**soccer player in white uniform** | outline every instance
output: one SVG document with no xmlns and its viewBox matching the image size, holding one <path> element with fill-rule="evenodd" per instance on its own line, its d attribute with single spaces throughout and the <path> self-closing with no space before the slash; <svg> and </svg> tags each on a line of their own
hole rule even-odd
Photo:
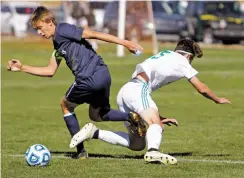
<svg viewBox="0 0 244 178">
<path fill-rule="evenodd" d="M 160 116 L 157 106 L 151 96 L 152 92 L 168 84 L 184 78 L 188 80 L 200 94 L 218 104 L 231 104 L 228 99 L 218 97 L 210 90 L 208 86 L 200 81 L 196 76 L 198 72 L 191 66 L 194 56 L 201 58 L 203 54 L 201 49 L 197 43 L 189 39 L 181 39 L 177 45 L 175 51 L 166 50 L 145 60 L 144 62 L 137 64 L 136 69 L 132 76 L 132 80 L 125 84 L 120 90 L 117 97 L 117 103 L 121 111 L 126 112 L 133 111 L 138 113 L 143 120 L 149 126 L 145 134 L 140 135 L 134 130 L 139 129 L 143 130 L 143 126 L 139 124 L 139 128 L 135 128 L 127 123 L 128 133 L 120 132 L 114 132 L 97 129 L 95 125 L 91 123 L 86 124 L 72 139 L 70 145 L 71 148 L 75 147 L 78 143 L 91 138 L 99 139 L 112 144 L 115 144 L 127 147 L 133 150 L 142 150 L 145 146 L 145 141 L 147 141 L 148 152 L 143 157 L 148 162 L 152 162 L 159 161 L 165 164 L 176 164 L 177 160 L 172 156 L 159 152 L 159 148 L 161 143 L 164 124 L 172 124 L 179 125 L 175 119 L 168 119 Z"/>
</svg>

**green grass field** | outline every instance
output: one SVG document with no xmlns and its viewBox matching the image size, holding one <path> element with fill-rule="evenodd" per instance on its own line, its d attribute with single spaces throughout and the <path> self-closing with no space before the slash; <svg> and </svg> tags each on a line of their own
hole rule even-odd
<svg viewBox="0 0 244 178">
<path fill-rule="evenodd" d="M 176 156 L 179 163 L 175 166 L 168 166 L 152 164 L 146 164 L 142 158 L 146 150 L 139 152 L 134 152 L 127 149 L 107 144 L 100 141 L 94 140 L 85 143 L 86 148 L 90 155 L 90 160 L 74 160 L 66 156 L 68 153 L 76 151 L 68 148 L 70 137 L 64 123 L 59 102 L 74 79 L 63 61 L 59 70 L 53 78 L 41 78 L 22 73 L 7 72 L 5 68 L 7 61 L 12 58 L 17 58 L 25 64 L 46 66 L 52 51 L 51 43 L 43 43 L 18 41 L 8 42 L 2 42 L 2 59 L 1 63 L 2 75 L 2 108 L 1 143 L 2 178 L 65 178 L 70 177 L 74 178 L 89 177 L 143 177 L 147 178 L 162 177 L 219 177 L 223 178 L 244 177 L 244 124 L 243 120 L 244 112 L 243 100 L 244 96 L 244 66 L 243 49 L 221 48 L 204 48 L 204 59 L 195 60 L 193 65 L 199 72 L 199 78 L 207 84 L 219 96 L 227 97 L 232 101 L 233 105 L 218 105 L 200 96 L 185 79 L 165 87 L 153 93 L 153 97 L 161 111 L 162 115 L 178 118 L 179 128 L 166 126 L 161 147 L 162 151 Z M 112 77 L 111 100 L 112 107 L 116 108 L 116 95 L 120 88 L 131 76 L 136 64 L 151 54 L 145 54 L 137 58 L 129 54 L 124 58 L 119 59 L 115 55 L 115 46 L 100 44 L 99 52 L 110 68 Z M 28 147 L 36 143 L 45 144 L 51 151 L 53 157 L 49 166 L 45 167 L 28 167 L 24 159 L 24 154 Z M 90 121 L 88 117 L 88 105 L 84 105 L 77 108 L 76 112 L 81 126 Z M 96 124 L 99 128 L 113 130 L 125 130 L 122 123 L 105 122 Z M 173 49 L 173 45 L 165 46 L 161 45 L 159 49 Z"/>
</svg>

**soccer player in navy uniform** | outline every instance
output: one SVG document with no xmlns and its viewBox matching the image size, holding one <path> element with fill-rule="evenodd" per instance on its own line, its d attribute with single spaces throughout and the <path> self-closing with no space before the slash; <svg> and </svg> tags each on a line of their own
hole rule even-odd
<svg viewBox="0 0 244 178">
<path fill-rule="evenodd" d="M 96 39 L 125 46 L 130 52 L 135 53 L 139 50 L 143 50 L 141 46 L 130 41 L 120 39 L 111 35 L 90 30 L 91 29 L 86 29 L 65 23 L 57 23 L 54 16 L 47 8 L 40 6 L 34 12 L 31 17 L 30 22 L 33 28 L 37 30 L 38 34 L 48 39 L 53 39 L 54 51 L 50 59 L 48 66 L 44 67 L 38 67 L 23 65 L 19 60 L 13 59 L 8 62 L 7 70 L 12 71 L 22 71 L 33 75 L 45 77 L 52 77 L 55 73 L 62 59 L 64 59 L 67 65 L 70 69 L 75 77 L 75 81 L 67 91 L 61 102 L 61 106 L 66 124 L 71 136 L 75 135 L 80 129 L 78 121 L 74 111 L 77 106 L 84 103 L 89 103 L 89 116 L 92 121 L 126 121 L 133 122 L 138 128 L 138 132 L 140 132 L 140 120 L 137 114 L 133 113 L 124 113 L 110 108 L 109 100 L 111 81 L 110 74 L 107 66 L 102 59 L 93 49 L 89 43 L 84 39 Z M 77 151 L 76 158 L 87 158 L 87 154 L 82 143 L 77 146 Z"/>
</svg>

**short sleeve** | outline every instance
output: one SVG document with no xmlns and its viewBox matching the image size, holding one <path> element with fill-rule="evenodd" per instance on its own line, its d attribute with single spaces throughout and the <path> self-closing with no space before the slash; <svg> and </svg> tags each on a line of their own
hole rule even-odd
<svg viewBox="0 0 244 178">
<path fill-rule="evenodd" d="M 52 57 L 55 57 L 56 60 L 61 60 L 65 58 L 59 54 L 57 50 L 54 50 L 52 54 Z"/>
<path fill-rule="evenodd" d="M 78 41 L 80 41 L 82 38 L 82 34 L 84 29 L 80 27 L 77 27 L 77 26 L 66 23 L 63 23 L 59 25 L 59 27 L 58 31 L 59 35 L 67 39 Z"/>
<path fill-rule="evenodd" d="M 193 77 L 198 74 L 198 70 L 197 72 L 189 63 L 185 63 L 180 65 L 180 70 L 183 74 L 185 78 L 189 80 Z"/>
</svg>

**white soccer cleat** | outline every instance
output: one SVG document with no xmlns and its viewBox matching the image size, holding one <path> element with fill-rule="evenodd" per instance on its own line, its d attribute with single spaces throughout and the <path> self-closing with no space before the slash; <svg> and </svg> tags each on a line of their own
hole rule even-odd
<svg viewBox="0 0 244 178">
<path fill-rule="evenodd" d="M 69 147 L 72 148 L 76 147 L 79 143 L 84 142 L 84 141 L 92 138 L 96 130 L 98 130 L 96 126 L 94 124 L 90 123 L 89 123 L 85 125 L 79 132 L 75 134 L 71 140 Z"/>
<path fill-rule="evenodd" d="M 147 162 L 151 162 L 151 163 L 155 162 L 153 163 L 158 162 L 163 163 L 165 165 L 172 165 L 177 164 L 177 159 L 169 155 L 161 153 L 162 152 L 156 151 L 149 151 L 151 152 L 147 152 L 144 156 L 144 160 Z"/>
</svg>

